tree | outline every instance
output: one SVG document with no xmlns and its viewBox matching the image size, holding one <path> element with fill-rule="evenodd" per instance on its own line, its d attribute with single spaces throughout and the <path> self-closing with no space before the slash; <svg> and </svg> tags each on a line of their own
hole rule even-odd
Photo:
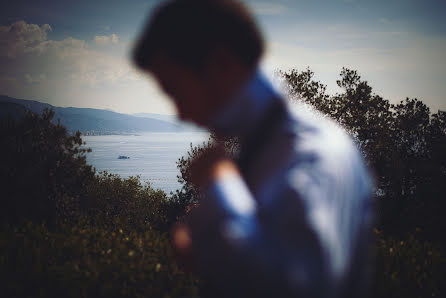
<svg viewBox="0 0 446 298">
<path fill-rule="evenodd" d="M 2 185 L 1 214 L 3 220 L 16 220 L 22 217 L 39 220 L 53 221 L 58 214 L 68 215 L 78 207 L 76 198 L 82 197 L 88 183 L 94 175 L 92 167 L 86 164 L 85 153 L 89 152 L 89 149 L 84 148 L 80 132 L 77 132 L 73 135 L 68 135 L 67 130 L 59 124 L 53 124 L 54 110 L 45 110 L 41 116 L 28 112 L 20 119 L 15 120 L 10 117 L 0 119 L 0 161 L 1 165 L 0 180 Z"/>
<path fill-rule="evenodd" d="M 444 226 L 441 214 L 446 210 L 443 198 L 446 191 L 445 186 L 446 173 L 445 169 L 446 145 L 445 112 L 441 111 L 431 115 L 429 108 L 418 99 L 407 99 L 395 105 L 373 92 L 367 81 L 362 80 L 357 71 L 343 68 L 340 74 L 341 79 L 336 82 L 344 91 L 331 96 L 326 94 L 326 86 L 319 82 L 313 80 L 313 72 L 308 69 L 301 72 L 294 70 L 280 73 L 288 86 L 291 99 L 306 102 L 324 114 L 332 118 L 346 129 L 361 149 L 370 167 L 374 172 L 376 180 L 379 223 L 387 232 L 403 233 L 416 227 L 423 227 L 433 238 Z"/>
</svg>

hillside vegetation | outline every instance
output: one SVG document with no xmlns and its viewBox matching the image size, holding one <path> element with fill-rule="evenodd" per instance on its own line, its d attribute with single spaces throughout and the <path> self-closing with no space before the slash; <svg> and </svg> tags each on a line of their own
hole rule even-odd
<svg viewBox="0 0 446 298">
<path fill-rule="evenodd" d="M 185 206 L 182 202 L 168 198 L 164 192 L 141 184 L 139 177 L 124 179 L 112 174 L 105 173 L 95 174 L 91 166 L 86 164 L 84 144 L 79 133 L 70 136 L 62 125 L 52 123 L 53 111 L 45 110 L 41 116 L 28 112 L 20 122 L 7 117 L 0 120 L 0 161 L 2 165 L 0 172 L 1 189 L 0 228 L 0 297 L 163 297 L 196 296 L 198 291 L 196 278 L 181 271 L 175 262 L 168 234 L 170 227 L 184 212 Z"/>
<path fill-rule="evenodd" d="M 181 158 L 178 163 L 183 188 L 171 197 L 140 182 L 137 176 L 124 179 L 110 173 L 95 173 L 84 157 L 87 153 L 80 133 L 69 134 L 63 125 L 54 121 L 54 112 L 46 109 L 41 115 L 24 111 L 19 106 L 9 103 L 11 110 L 24 117 L 1 115 L 0 126 L 0 163 L 1 198 L 0 247 L 0 297 L 182 297 L 199 296 L 200 285 L 205 281 L 182 271 L 175 262 L 169 236 L 170 226 L 183 217 L 189 205 L 200 201 L 200 193 L 190 182 L 188 166 L 193 158 L 212 143 L 192 149 L 188 156 Z M 369 297 L 444 297 L 445 255 L 444 228 L 446 161 L 446 113 L 442 111 L 432 114 L 420 100 L 410 99 L 394 105 L 372 92 L 372 88 L 354 71 L 343 69 L 338 85 L 345 90 L 341 94 L 327 95 L 323 84 L 313 81 L 311 70 L 300 72 L 295 70 L 282 74 L 293 99 L 305 101 L 323 113 L 335 119 L 348 130 L 363 152 L 376 178 L 377 186 L 375 199 L 377 214 L 373 263 L 375 268 Z M 227 139 L 226 143 L 230 153 L 237 154 L 237 140 Z"/>
</svg>

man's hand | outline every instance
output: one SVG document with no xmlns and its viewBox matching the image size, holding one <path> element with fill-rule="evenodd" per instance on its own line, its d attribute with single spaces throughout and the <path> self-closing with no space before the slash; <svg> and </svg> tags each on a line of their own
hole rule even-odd
<svg viewBox="0 0 446 298">
<path fill-rule="evenodd" d="M 173 244 L 176 254 L 176 259 L 178 264 L 185 270 L 190 272 L 194 272 L 194 267 L 192 253 L 192 241 L 189 228 L 187 224 L 183 223 L 177 223 L 172 230 L 172 240 Z"/>
<path fill-rule="evenodd" d="M 205 151 L 201 152 L 199 156 L 194 159 L 189 168 L 191 176 L 191 182 L 197 187 L 204 187 L 216 180 L 222 179 L 226 176 L 233 175 L 240 175 L 237 165 L 227 156 L 222 146 L 217 145 Z M 194 270 L 192 248 L 192 241 L 191 232 L 188 223 L 179 223 L 172 229 L 172 240 L 177 256 L 177 261 L 185 270 L 193 272 Z M 190 212 L 189 217 L 190 221 L 193 217 L 193 221 L 200 222 L 205 218 L 203 212 L 207 212 L 199 206 Z M 203 226 L 206 227 L 205 222 Z"/>
</svg>

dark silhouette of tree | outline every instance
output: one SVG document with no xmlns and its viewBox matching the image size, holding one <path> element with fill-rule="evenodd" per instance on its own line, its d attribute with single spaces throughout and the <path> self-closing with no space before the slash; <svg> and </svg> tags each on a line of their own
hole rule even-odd
<svg viewBox="0 0 446 298">
<path fill-rule="evenodd" d="M 444 200 L 446 175 L 445 166 L 446 126 L 444 110 L 433 114 L 421 100 L 408 98 L 398 104 L 394 104 L 374 93 L 372 87 L 354 70 L 343 68 L 336 84 L 344 91 L 331 95 L 327 94 L 325 85 L 313 79 L 314 73 L 308 68 L 300 73 L 297 69 L 277 73 L 284 81 L 291 99 L 305 102 L 336 121 L 346 129 L 361 149 L 369 166 L 373 171 L 376 182 L 377 225 L 390 233 L 403 234 L 416 228 L 422 228 L 429 237 L 438 241 L 438 234 L 445 226 L 441 216 L 446 210 Z M 198 189 L 190 183 L 189 165 L 198 154 L 216 142 L 224 143 L 229 153 L 237 155 L 238 144 L 237 139 L 219 140 L 213 135 L 207 145 L 192 148 L 188 156 L 179 160 L 177 164 L 180 171 L 179 182 L 183 184 L 183 199 L 190 202 L 197 202 L 200 196 Z"/>
<path fill-rule="evenodd" d="M 362 80 L 357 71 L 343 68 L 340 74 L 341 79 L 336 82 L 343 92 L 330 96 L 326 94 L 326 86 L 312 79 L 314 74 L 310 69 L 300 72 L 294 70 L 280 73 L 289 89 L 292 98 L 308 103 L 321 112 L 335 120 L 347 130 L 360 147 L 370 167 L 374 171 L 377 187 L 378 222 L 387 232 L 403 233 L 420 226 L 426 233 L 437 240 L 440 232 L 445 227 L 441 215 L 446 211 L 444 198 L 446 191 L 445 186 L 446 176 L 445 166 L 446 150 L 446 136 L 445 111 L 439 111 L 435 114 L 431 114 L 429 108 L 418 99 L 407 99 L 395 105 L 373 92 L 367 81 Z"/>
<path fill-rule="evenodd" d="M 24 114 L 22 119 L 15 120 L 11 117 L 4 117 L 0 119 L 0 162 L 1 166 L 0 177 L 2 191 L 1 200 L 1 215 L 3 220 L 15 220 L 21 218 L 52 221 L 58 215 L 67 215 L 79 207 L 77 198 L 82 197 L 88 183 L 94 175 L 92 167 L 86 164 L 85 153 L 90 150 L 85 148 L 79 132 L 69 136 L 67 130 L 59 124 L 52 124 L 54 114 L 53 110 L 45 110 L 41 116 L 28 112 Z"/>
</svg>

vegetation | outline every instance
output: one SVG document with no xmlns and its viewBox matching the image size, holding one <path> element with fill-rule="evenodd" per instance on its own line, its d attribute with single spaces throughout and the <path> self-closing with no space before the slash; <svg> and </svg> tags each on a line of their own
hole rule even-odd
<svg viewBox="0 0 446 298">
<path fill-rule="evenodd" d="M 189 166 L 192 160 L 215 142 L 224 142 L 229 154 L 237 154 L 237 139 L 216 140 L 215 135 L 208 143 L 190 149 L 189 155 L 178 160 L 179 180 L 184 187 L 170 198 L 163 192 L 141 183 L 139 177 L 124 179 L 109 173 L 96 173 L 86 162 L 85 155 L 87 151 L 79 133 L 70 136 L 63 126 L 53 121 L 54 113 L 48 109 L 40 115 L 25 112 L 15 105 L 13 118 L 2 114 L 0 118 L 0 179 L 1 183 L 0 260 L 0 297 L 164 297 L 195 296 L 199 294 L 200 283 L 194 276 L 185 273 L 176 265 L 168 233 L 172 225 L 186 213 L 190 205 L 199 202 L 201 196 L 197 187 L 190 182 Z M 336 120 L 348 130 L 363 152 L 370 167 L 375 173 L 377 218 L 374 243 L 375 269 L 370 297 L 411 297 L 444 296 L 445 257 L 444 222 L 441 215 L 445 212 L 444 194 L 446 190 L 446 113 L 442 111 L 432 114 L 426 105 L 416 99 L 407 99 L 395 105 L 372 92 L 372 88 L 355 71 L 343 69 L 338 84 L 344 92 L 333 95 L 326 94 L 326 85 L 313 80 L 313 73 L 308 69 L 302 72 L 294 70 L 280 74 L 288 87 L 292 99 L 306 102 L 322 113 Z"/>
<path fill-rule="evenodd" d="M 284 82 L 291 100 L 304 102 L 328 117 L 332 118 L 346 129 L 361 149 L 376 180 L 376 195 L 375 199 L 376 211 L 376 240 L 374 244 L 374 269 L 371 297 L 416 297 L 439 296 L 446 293 L 442 280 L 446 274 L 445 239 L 442 235 L 446 229 L 443 215 L 446 211 L 446 202 L 443 197 L 446 191 L 446 112 L 442 111 L 432 114 L 427 106 L 418 99 L 407 99 L 395 105 L 373 92 L 371 87 L 355 71 L 343 68 L 337 83 L 343 90 L 341 94 L 329 95 L 326 91 L 326 85 L 312 79 L 314 74 L 310 69 L 300 71 L 279 72 L 279 76 Z M 184 183 L 184 194 L 191 200 L 200 200 L 200 195 L 190 180 L 188 166 L 193 158 L 217 142 L 224 142 L 229 154 L 233 154 L 237 149 L 237 140 L 219 140 L 213 135 L 210 141 L 202 146 L 192 148 L 187 158 L 182 158 L 178 164 L 181 173 L 180 181 Z"/>
<path fill-rule="evenodd" d="M 336 82 L 345 92 L 331 96 L 325 94 L 326 86 L 318 82 L 312 80 L 313 74 L 309 69 L 300 73 L 295 70 L 282 74 L 292 95 L 310 104 L 345 127 L 357 142 L 365 156 L 370 168 L 374 171 L 377 187 L 377 196 L 378 228 L 392 234 L 401 236 L 418 228 L 422 229 L 426 237 L 433 241 L 440 241 L 444 247 L 444 239 L 438 236 L 445 230 L 445 223 L 442 217 L 446 209 L 446 202 L 443 198 L 446 191 L 446 186 L 443 182 L 446 178 L 446 112 L 440 111 L 432 115 L 427 105 L 416 99 L 407 99 L 395 105 L 373 93 L 367 82 L 362 80 L 357 72 L 344 68 L 341 73 L 341 79 Z"/>
<path fill-rule="evenodd" d="M 47 110 L 40 116 L 29 112 L 18 122 L 9 117 L 0 121 L 0 161 L 1 165 L 0 172 L 0 181 L 2 181 L 2 199 L 1 217 L 3 221 L 10 222 L 25 218 L 35 220 L 44 220 L 53 224 L 59 215 L 64 218 L 77 209 L 85 195 L 86 186 L 95 177 L 92 167 L 86 164 L 84 155 L 88 150 L 81 147 L 82 141 L 79 132 L 72 136 L 68 135 L 66 129 L 59 124 L 52 124 L 51 121 L 54 115 L 53 111 Z"/>
<path fill-rule="evenodd" d="M 61 125 L 52 123 L 53 111 L 47 110 L 40 116 L 28 112 L 19 122 L 9 118 L 0 121 L 0 142 L 2 165 L 0 169 L 0 181 L 2 181 L 0 237 L 0 297 L 162 297 L 197 296 L 198 282 L 195 277 L 181 271 L 175 263 L 168 233 L 170 227 L 185 210 L 178 200 L 169 200 L 164 192 L 141 184 L 139 177 L 124 179 L 112 174 L 102 173 L 96 175 L 90 165 L 86 164 L 85 154 L 90 150 L 85 149 L 79 133 L 71 137 Z"/>
<path fill-rule="evenodd" d="M 374 248 L 375 252 L 374 277 L 372 285 L 372 297 L 443 297 L 445 292 L 443 280 L 445 273 L 444 267 L 445 261 L 444 251 L 437 245 L 429 241 L 424 240 L 421 229 L 416 230 L 398 238 L 384 235 L 383 231 L 375 230 L 376 242 Z"/>
<path fill-rule="evenodd" d="M 75 224 L 62 224 L 56 229 L 50 229 L 46 225 L 27 222 L 15 226 L 3 225 L 1 229 L 0 250 L 1 297 L 185 297 L 196 296 L 198 291 L 197 282 L 193 277 L 181 271 L 176 264 L 167 235 L 155 230 L 147 223 L 139 232 L 124 223 L 117 223 L 111 228 L 100 223 L 92 224 L 81 221 Z"/>
</svg>

